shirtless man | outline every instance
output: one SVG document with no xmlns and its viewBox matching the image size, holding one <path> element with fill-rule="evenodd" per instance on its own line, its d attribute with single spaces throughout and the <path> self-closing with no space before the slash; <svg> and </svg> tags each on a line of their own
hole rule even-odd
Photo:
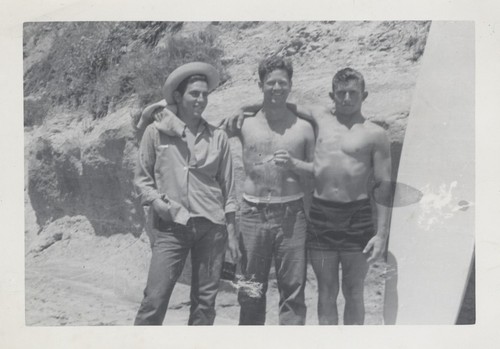
<svg viewBox="0 0 500 349">
<path fill-rule="evenodd" d="M 306 279 L 306 222 L 302 199 L 304 194 L 299 177 L 312 172 L 312 161 L 314 150 L 314 134 L 312 126 L 307 122 L 299 118 L 286 107 L 286 100 L 291 90 L 293 69 L 289 61 L 276 57 L 272 57 L 262 61 L 259 66 L 259 86 L 263 94 L 262 108 L 253 118 L 249 118 L 243 125 L 239 134 L 243 149 L 243 161 L 246 175 L 240 221 L 242 262 L 242 271 L 245 276 L 263 284 L 262 298 L 251 298 L 244 292 L 239 292 L 238 299 L 241 306 L 240 325 L 260 325 L 265 323 L 266 305 L 266 293 L 268 285 L 268 277 L 273 258 L 280 297 L 279 323 L 283 325 L 303 325 L 305 321 L 306 309 L 304 297 L 304 290 Z"/>
<path fill-rule="evenodd" d="M 288 107 L 301 116 L 312 121 L 315 125 L 318 136 L 314 156 L 314 178 L 315 188 L 310 213 L 307 243 L 310 260 L 318 281 L 318 315 L 320 324 L 338 324 L 337 298 L 340 286 L 339 281 L 339 266 L 342 265 L 342 289 L 345 300 L 344 324 L 363 324 L 365 315 L 363 294 L 364 290 L 364 281 L 368 268 L 368 263 L 378 258 L 384 250 L 388 234 L 389 214 L 387 207 L 377 204 L 377 226 L 375 231 L 372 221 L 372 208 L 370 203 L 369 182 L 373 178 L 381 196 L 390 196 L 389 188 L 384 185 L 390 181 L 391 165 L 389 142 L 382 128 L 366 120 L 361 111 L 362 104 L 368 95 L 363 76 L 353 69 L 347 68 L 336 73 L 333 79 L 331 97 L 335 105 L 335 109 L 296 106 L 290 103 Z M 226 126 L 231 130 L 233 123 L 243 123 L 243 111 L 255 111 L 261 105 L 253 105 L 242 109 L 238 117 L 226 120 Z M 243 126 L 253 118 L 246 118 Z"/>
<path fill-rule="evenodd" d="M 240 137 L 243 148 L 243 163 L 246 175 L 243 185 L 244 193 L 241 207 L 240 232 L 241 265 L 244 276 L 248 279 L 263 284 L 262 296 L 258 298 L 250 297 L 244 290 L 239 292 L 238 299 L 241 306 L 239 325 L 264 325 L 266 315 L 266 293 L 268 286 L 268 278 L 273 258 L 280 297 L 279 323 L 283 325 L 301 325 L 305 323 L 306 309 L 304 295 L 304 290 L 306 279 L 306 221 L 302 199 L 304 195 L 300 176 L 310 176 L 312 172 L 314 148 L 314 133 L 311 124 L 299 118 L 286 107 L 286 101 L 292 86 L 293 67 L 289 61 L 276 57 L 271 57 L 261 62 L 258 69 L 263 99 L 257 114 L 231 135 Z M 176 111 L 174 106 L 168 107 L 159 112 L 155 111 L 167 106 L 164 100 L 145 108 L 139 127 L 143 127 L 155 119 L 156 128 L 167 134 L 183 136 L 185 125 L 169 111 Z"/>
</svg>

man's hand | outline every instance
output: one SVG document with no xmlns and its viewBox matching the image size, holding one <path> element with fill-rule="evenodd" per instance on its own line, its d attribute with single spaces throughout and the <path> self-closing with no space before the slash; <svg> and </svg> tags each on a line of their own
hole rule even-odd
<svg viewBox="0 0 500 349">
<path fill-rule="evenodd" d="M 153 120 L 159 122 L 165 118 L 168 117 L 175 117 L 177 112 L 177 107 L 174 103 L 174 105 L 167 105 L 166 107 L 162 108 L 156 108 L 152 113 Z"/>
<path fill-rule="evenodd" d="M 276 165 L 287 169 L 292 170 L 296 167 L 296 163 L 294 158 L 291 156 L 287 150 L 279 150 L 274 153 L 274 155 L 273 160 Z"/>
<path fill-rule="evenodd" d="M 258 102 L 251 104 L 245 105 L 240 108 L 232 115 L 228 117 L 223 119 L 218 126 L 223 129 L 227 132 L 230 137 L 234 136 L 239 133 L 242 127 L 245 117 L 254 116 L 262 107 L 262 102 Z"/>
<path fill-rule="evenodd" d="M 236 237 L 229 234 L 228 237 L 228 243 L 226 252 L 225 256 L 225 260 L 232 263 L 237 264 L 241 258 L 241 254 L 238 241 Z"/>
<path fill-rule="evenodd" d="M 228 239 L 226 252 L 225 256 L 225 260 L 237 264 L 241 257 L 241 253 L 239 248 L 238 237 L 236 230 L 235 212 L 226 213 L 226 226 L 228 234 Z"/>
<path fill-rule="evenodd" d="M 246 114 L 244 110 L 240 108 L 232 115 L 223 119 L 219 124 L 218 127 L 219 127 L 223 129 L 230 135 L 234 135 L 240 131 L 242 127 L 244 121 L 245 115 Z"/>
<path fill-rule="evenodd" d="M 157 109 L 161 109 L 168 105 L 165 99 L 162 100 L 157 102 L 149 105 L 145 107 L 141 114 L 141 116 L 137 124 L 137 129 L 142 130 L 143 130 L 150 124 L 154 121 L 153 114 Z"/>
<path fill-rule="evenodd" d="M 170 208 L 170 204 L 159 197 L 158 199 L 156 199 L 152 202 L 152 206 L 155 211 L 160 217 L 162 220 L 167 221 L 172 221 L 172 217 L 169 210 Z"/>
<path fill-rule="evenodd" d="M 368 253 L 371 251 L 370 255 L 366 262 L 370 263 L 373 262 L 381 256 L 385 249 L 386 243 L 386 239 L 378 235 L 376 235 L 370 239 L 363 251 L 363 253 Z"/>
<path fill-rule="evenodd" d="M 156 110 L 153 115 L 155 127 L 160 131 L 165 134 L 174 137 L 183 137 L 184 135 L 186 125 L 182 120 L 177 117 L 175 113 L 177 109 L 175 105 L 170 105 L 166 107 Z"/>
</svg>

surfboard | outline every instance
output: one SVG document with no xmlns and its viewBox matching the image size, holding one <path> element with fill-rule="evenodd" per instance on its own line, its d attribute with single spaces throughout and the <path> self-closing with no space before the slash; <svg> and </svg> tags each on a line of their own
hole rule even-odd
<svg viewBox="0 0 500 349">
<path fill-rule="evenodd" d="M 466 287 L 474 250 L 474 222 L 475 133 L 474 120 L 475 96 L 475 43 L 473 22 L 447 22 L 432 22 L 428 37 L 415 90 L 403 146 L 397 181 L 420 191 L 421 195 L 419 202 L 400 207 L 393 207 L 388 248 L 384 317 L 384 324 L 455 324 Z M 400 186 L 396 186 L 396 196 L 402 195 Z"/>
</svg>

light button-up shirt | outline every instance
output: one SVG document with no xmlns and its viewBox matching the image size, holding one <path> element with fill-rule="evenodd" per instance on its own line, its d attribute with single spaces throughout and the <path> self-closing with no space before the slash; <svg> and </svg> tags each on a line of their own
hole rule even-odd
<svg viewBox="0 0 500 349">
<path fill-rule="evenodd" d="M 170 205 L 169 211 L 174 222 L 181 224 L 186 224 L 190 217 L 204 217 L 217 224 L 225 224 L 225 213 L 235 212 L 237 208 L 235 190 L 233 164 L 227 136 L 225 132 L 209 124 L 203 120 L 200 125 L 191 150 L 184 138 L 168 135 L 160 131 L 152 124 L 146 128 L 139 149 L 139 158 L 136 170 L 135 183 L 143 205 L 150 205 L 155 199 L 162 198 Z M 158 215 L 154 211 L 154 221 L 158 222 Z"/>
</svg>

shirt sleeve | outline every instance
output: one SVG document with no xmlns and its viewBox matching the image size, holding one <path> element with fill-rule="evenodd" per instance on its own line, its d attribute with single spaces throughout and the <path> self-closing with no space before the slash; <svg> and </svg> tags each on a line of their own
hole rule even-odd
<svg viewBox="0 0 500 349">
<path fill-rule="evenodd" d="M 234 212 L 237 210 L 237 202 L 235 189 L 234 172 L 232 157 L 229 145 L 228 138 L 225 132 L 221 131 L 221 149 L 222 157 L 218 172 L 216 178 L 221 188 L 224 200 L 224 209 L 225 213 Z"/>
<path fill-rule="evenodd" d="M 156 152 L 155 139 L 157 131 L 153 125 L 149 125 L 145 131 L 139 147 L 138 156 L 135 173 L 134 183 L 142 205 L 150 205 L 156 198 L 161 198 L 161 194 L 157 191 L 156 182 L 154 176 L 154 169 L 156 158 Z"/>
</svg>

